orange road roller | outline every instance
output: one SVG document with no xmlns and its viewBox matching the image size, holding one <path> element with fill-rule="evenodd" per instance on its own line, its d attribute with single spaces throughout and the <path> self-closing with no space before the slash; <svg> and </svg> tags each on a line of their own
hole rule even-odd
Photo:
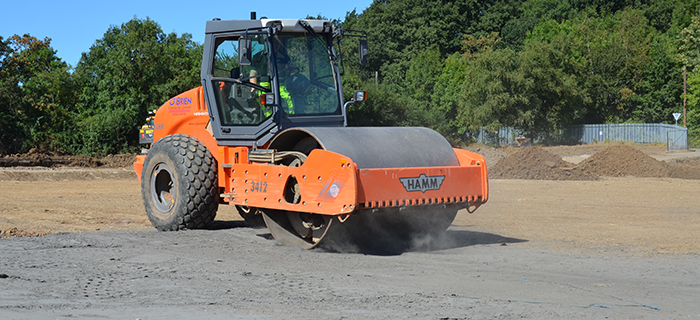
<svg viewBox="0 0 700 320">
<path fill-rule="evenodd" d="M 338 50 L 338 40 L 347 37 L 357 37 L 361 64 L 367 64 L 367 36 L 363 31 L 335 29 L 329 20 L 257 19 L 207 21 L 201 72 L 201 86 L 182 93 L 164 103 L 140 130 L 142 143 L 150 145 L 133 165 L 140 180 L 145 210 L 154 227 L 162 231 L 206 228 L 213 222 L 220 204 L 233 205 L 251 226 L 266 226 L 275 239 L 285 244 L 308 249 L 318 246 L 375 245 L 385 236 L 402 239 L 440 234 L 450 226 L 458 210 L 467 209 L 470 213 L 488 200 L 487 166 L 481 155 L 452 147 L 440 134 L 428 128 L 412 127 L 347 127 L 347 107 L 368 99 L 366 91 L 355 91 L 350 101 L 344 101 L 339 68 L 343 56 Z"/>
</svg>

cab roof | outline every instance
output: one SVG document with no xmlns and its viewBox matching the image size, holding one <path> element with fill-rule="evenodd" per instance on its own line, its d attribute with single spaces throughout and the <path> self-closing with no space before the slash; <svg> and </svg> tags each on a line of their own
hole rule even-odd
<svg viewBox="0 0 700 320">
<path fill-rule="evenodd" d="M 207 21 L 206 26 L 206 34 L 221 33 L 258 29 L 271 26 L 278 24 L 282 26 L 281 31 L 286 32 L 305 32 L 305 30 L 299 23 L 299 21 L 305 21 L 312 27 L 314 31 L 319 33 L 326 32 L 331 32 L 333 28 L 331 21 L 321 20 L 291 19 L 262 19 L 258 20 L 215 20 Z"/>
</svg>

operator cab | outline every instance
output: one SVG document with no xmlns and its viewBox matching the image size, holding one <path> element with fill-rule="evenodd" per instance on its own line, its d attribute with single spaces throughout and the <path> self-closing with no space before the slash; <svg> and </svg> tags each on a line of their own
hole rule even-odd
<svg viewBox="0 0 700 320">
<path fill-rule="evenodd" d="M 212 134 L 220 145 L 254 145 L 261 146 L 268 142 L 276 132 L 290 127 L 313 126 L 341 127 L 347 124 L 337 60 L 332 40 L 341 33 L 334 33 L 330 22 L 319 20 L 275 20 L 263 19 L 258 20 L 224 21 L 216 20 L 207 22 L 201 76 L 211 120 Z"/>
</svg>

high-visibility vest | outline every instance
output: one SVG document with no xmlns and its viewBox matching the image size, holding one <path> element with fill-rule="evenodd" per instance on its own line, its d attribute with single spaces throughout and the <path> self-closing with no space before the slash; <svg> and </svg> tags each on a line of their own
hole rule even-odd
<svg viewBox="0 0 700 320">
<path fill-rule="evenodd" d="M 294 111 L 292 98 L 286 87 L 282 85 L 280 87 L 280 97 L 286 102 L 287 106 L 286 110 L 287 114 L 294 114 Z M 263 113 L 266 117 L 272 116 L 272 109 L 267 107 L 262 107 L 264 108 Z M 269 82 L 261 82 L 260 84 L 261 86 L 269 89 L 271 86 Z"/>
</svg>

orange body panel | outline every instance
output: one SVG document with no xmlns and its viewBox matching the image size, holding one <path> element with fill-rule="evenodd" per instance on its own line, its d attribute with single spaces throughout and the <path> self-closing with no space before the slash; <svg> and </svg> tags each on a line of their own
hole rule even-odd
<svg viewBox="0 0 700 320">
<path fill-rule="evenodd" d="M 422 205 L 462 203 L 466 206 L 477 207 L 486 202 L 488 195 L 487 170 L 483 156 L 463 150 L 455 149 L 461 166 L 449 167 L 402 168 L 376 169 L 358 169 L 350 157 L 324 150 L 313 150 L 301 167 L 290 167 L 256 163 L 252 164 L 247 163 L 247 148 L 228 148 L 228 159 L 236 158 L 240 162 L 231 164 L 220 177 L 227 181 L 226 189 L 230 191 L 223 195 L 230 204 L 332 215 L 346 215 L 357 209 Z M 300 203 L 294 204 L 286 200 L 284 194 L 285 186 L 290 176 L 294 177 L 299 185 L 301 193 Z M 230 156 L 231 151 L 237 156 Z"/>
<path fill-rule="evenodd" d="M 482 156 L 464 150 L 454 149 L 460 160 L 460 167 L 431 167 L 409 168 L 373 169 L 359 169 L 358 198 L 360 208 L 374 208 L 434 204 L 467 203 L 471 206 L 478 206 L 486 202 L 488 194 L 487 173 L 485 162 Z"/>
<path fill-rule="evenodd" d="M 210 119 L 202 88 L 201 86 L 190 90 L 170 99 L 157 110 L 154 120 L 154 132 L 153 143 L 168 135 L 175 134 L 186 134 L 195 137 L 205 145 L 216 159 L 218 164 L 225 163 L 222 152 L 216 152 L 219 147 L 216 141 L 208 129 Z M 140 181 L 145 155 L 139 156 L 134 164 L 134 169 Z M 223 170 L 219 167 L 219 177 L 223 176 Z M 219 184 L 220 188 L 225 186 L 224 182 L 220 180 Z"/>
<path fill-rule="evenodd" d="M 460 165 L 449 167 L 358 169 L 352 159 L 344 155 L 320 149 L 313 150 L 301 167 L 292 167 L 248 162 L 248 147 L 219 146 L 208 129 L 209 117 L 201 86 L 183 93 L 165 103 L 156 113 L 154 121 L 154 142 L 165 136 L 176 133 L 189 135 L 197 138 L 208 148 L 219 164 L 218 173 L 218 184 L 223 191 L 222 200 L 232 205 L 237 205 L 332 215 L 347 215 L 357 209 L 437 204 L 463 203 L 467 206 L 478 206 L 486 201 L 488 196 L 488 185 L 486 164 L 482 156 L 465 150 L 454 149 Z M 291 176 L 297 180 L 301 193 L 299 204 L 285 199 L 285 187 Z M 140 155 L 134 165 L 134 169 L 140 181 L 146 155 Z"/>
<path fill-rule="evenodd" d="M 210 120 L 204 96 L 202 86 L 185 92 L 169 100 L 157 110 L 154 120 L 154 142 L 165 136 L 173 134 L 186 134 L 196 138 L 202 142 L 212 153 L 217 158 L 215 151 L 218 145 L 211 133 L 207 130 Z"/>
<path fill-rule="evenodd" d="M 352 159 L 343 155 L 324 150 L 313 150 L 301 167 L 292 167 L 248 162 L 248 147 L 228 147 L 218 146 L 212 154 L 217 158 L 219 165 L 219 185 L 225 193 L 220 196 L 231 205 L 238 205 L 330 215 L 346 215 L 357 209 L 442 204 L 454 204 L 461 203 L 471 207 L 477 207 L 486 202 L 488 197 L 488 184 L 486 164 L 482 156 L 464 150 L 454 149 L 461 164 L 455 167 L 396 168 L 380 169 L 358 169 Z M 302 193 L 298 203 L 292 203 L 285 198 L 285 187 L 291 176 L 296 180 Z M 140 181 L 145 156 L 138 156 L 134 166 Z"/>
<path fill-rule="evenodd" d="M 223 196 L 230 204 L 332 215 L 348 214 L 357 207 L 357 169 L 351 159 L 339 154 L 323 150 L 313 150 L 303 164 L 299 167 L 291 167 L 275 165 L 238 163 L 226 169 L 226 179 L 230 186 L 225 189 L 230 191 Z M 285 199 L 284 192 L 286 185 L 291 176 L 298 182 L 302 194 L 298 204 L 291 203 Z"/>
<path fill-rule="evenodd" d="M 142 176 L 142 171 L 146 155 L 138 155 L 136 160 L 133 164 L 135 172 L 140 183 Z"/>
</svg>

